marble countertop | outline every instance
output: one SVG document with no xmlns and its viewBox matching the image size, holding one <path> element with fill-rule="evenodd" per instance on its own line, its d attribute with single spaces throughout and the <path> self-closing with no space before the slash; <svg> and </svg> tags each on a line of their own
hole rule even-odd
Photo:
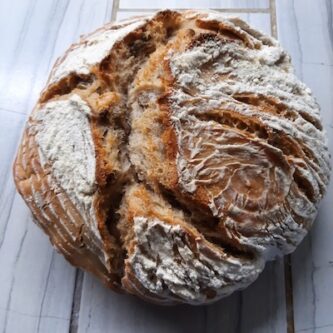
<svg viewBox="0 0 333 333">
<path fill-rule="evenodd" d="M 308 332 L 333 333 L 333 187 L 331 183 L 312 230 L 295 253 L 285 258 L 268 264 L 264 272 L 253 285 L 213 305 L 192 307 L 188 306 L 162 307 L 147 304 L 130 296 L 120 296 L 106 289 L 94 277 L 71 266 L 53 249 L 45 235 L 32 221 L 30 213 L 15 189 L 11 173 L 11 166 L 26 118 L 33 106 L 55 60 L 66 48 L 82 34 L 93 30 L 106 22 L 163 8 L 214 8 L 228 15 L 238 15 L 257 28 L 277 37 L 291 55 L 298 76 L 311 87 L 322 109 L 322 116 L 332 152 L 333 146 L 333 0 L 163 0 L 159 1 L 123 0 L 0 0 L 0 240 L 0 332 L 14 333 L 19 332 L 66 332 L 183 333 L 222 332 L 233 333 Z"/>
</svg>

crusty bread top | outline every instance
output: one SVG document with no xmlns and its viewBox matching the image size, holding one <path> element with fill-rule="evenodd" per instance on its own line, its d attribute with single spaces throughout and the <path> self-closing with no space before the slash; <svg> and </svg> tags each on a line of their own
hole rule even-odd
<svg viewBox="0 0 333 333">
<path fill-rule="evenodd" d="M 199 304 L 213 301 L 253 282 L 264 267 L 264 261 L 293 251 L 308 231 L 316 215 L 318 204 L 325 192 L 329 179 L 329 157 L 318 105 L 309 89 L 294 76 L 289 57 L 276 40 L 253 29 L 239 18 L 227 18 L 213 11 L 161 11 L 152 16 L 140 17 L 105 26 L 74 44 L 56 64 L 27 125 L 14 167 L 16 185 L 31 209 L 38 223 L 49 236 L 51 241 L 72 263 L 96 274 L 109 286 L 162 304 L 180 302 Z"/>
</svg>

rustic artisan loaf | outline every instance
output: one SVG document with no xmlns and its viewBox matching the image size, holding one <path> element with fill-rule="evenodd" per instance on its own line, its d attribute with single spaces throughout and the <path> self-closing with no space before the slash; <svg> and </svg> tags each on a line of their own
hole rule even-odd
<svg viewBox="0 0 333 333">
<path fill-rule="evenodd" d="M 73 45 L 54 66 L 46 87 L 28 121 L 14 166 L 16 186 L 31 210 L 39 226 L 48 234 L 53 245 L 72 263 L 95 274 L 111 288 L 137 295 L 145 299 L 164 304 L 183 303 L 199 304 L 214 301 L 252 283 L 263 269 L 266 261 L 293 251 L 308 231 L 316 215 L 318 204 L 325 192 L 329 179 L 329 155 L 319 113 L 319 108 L 309 89 L 294 76 L 289 57 L 275 40 L 253 29 L 238 18 L 226 18 L 215 12 L 191 11 L 162 11 L 151 17 L 140 17 L 114 24 L 109 24 Z"/>
</svg>

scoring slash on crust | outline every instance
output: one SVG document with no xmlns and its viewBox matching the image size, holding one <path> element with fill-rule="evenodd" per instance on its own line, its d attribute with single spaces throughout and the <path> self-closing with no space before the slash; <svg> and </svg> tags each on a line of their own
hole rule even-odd
<svg viewBox="0 0 333 333">
<path fill-rule="evenodd" d="M 318 106 L 309 89 L 294 76 L 289 56 L 283 51 L 277 41 L 253 29 L 238 18 L 225 18 L 216 12 L 194 11 L 179 12 L 166 10 L 149 17 L 141 17 L 105 26 L 74 44 L 56 63 L 45 88 L 28 121 L 14 166 L 14 175 L 16 186 L 34 215 L 36 223 L 48 234 L 52 243 L 71 263 L 93 273 L 112 289 L 133 294 L 150 301 L 162 304 L 186 303 L 199 304 L 212 302 L 252 283 L 262 270 L 266 261 L 293 251 L 307 233 L 316 215 L 318 205 L 326 190 L 329 179 L 329 155 Z"/>
</svg>

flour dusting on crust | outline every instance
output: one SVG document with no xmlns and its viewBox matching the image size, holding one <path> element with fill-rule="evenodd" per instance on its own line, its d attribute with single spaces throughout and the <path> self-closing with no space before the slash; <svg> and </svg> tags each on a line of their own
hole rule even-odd
<svg viewBox="0 0 333 333">
<path fill-rule="evenodd" d="M 14 166 L 14 175 L 16 186 L 33 213 L 39 226 L 48 234 L 52 243 L 72 263 L 95 274 L 109 286 L 161 304 L 187 303 L 202 304 L 212 302 L 252 283 L 262 271 L 266 261 L 293 251 L 310 229 L 329 181 L 330 167 L 327 140 L 321 123 L 319 107 L 310 89 L 295 77 L 289 56 L 276 40 L 254 29 L 238 18 L 225 17 L 214 11 L 165 11 L 149 16 L 133 18 L 122 22 L 108 24 L 74 44 L 54 66 L 48 84 L 28 121 Z"/>
<path fill-rule="evenodd" d="M 49 102 L 42 106 L 35 114 L 34 120 L 37 122 L 36 129 L 36 141 L 38 144 L 40 156 L 44 167 L 50 167 L 53 176 L 59 185 L 68 195 L 79 208 L 83 216 L 92 221 L 92 226 L 95 230 L 95 234 L 98 235 L 94 211 L 92 206 L 94 193 L 96 190 L 96 180 L 95 175 L 96 169 L 95 150 L 89 121 L 90 109 L 88 105 L 77 95 L 73 95 L 67 99 Z"/>
<path fill-rule="evenodd" d="M 89 75 L 92 66 L 101 62 L 109 53 L 115 43 L 144 24 L 147 20 L 142 19 L 132 22 L 124 22 L 126 25 L 115 30 L 111 29 L 95 33 L 90 36 L 81 44 L 76 45 L 61 61 L 58 67 L 53 71 L 50 79 L 50 83 L 54 83 L 57 82 L 66 76 L 72 73 L 84 75 Z"/>
<path fill-rule="evenodd" d="M 177 163 L 180 186 L 189 193 L 194 193 L 199 187 L 204 188 L 210 199 L 209 207 L 214 215 L 221 218 L 230 238 L 263 253 L 264 257 L 271 258 L 280 253 L 290 253 L 305 235 L 309 225 L 316 215 L 317 205 L 323 194 L 329 175 L 329 156 L 323 131 L 320 127 L 319 108 L 309 89 L 295 77 L 287 55 L 276 42 L 264 43 L 250 35 L 253 47 L 246 46 L 241 42 L 213 36 L 202 42 L 199 40 L 182 53 L 170 53 L 168 59 L 172 73 L 176 80 L 176 86 L 171 93 L 170 100 L 172 104 L 172 119 L 177 135 L 179 151 L 177 157 Z M 295 183 L 295 176 L 302 178 L 299 185 L 309 184 L 316 200 L 311 200 Z M 305 225 L 297 223 L 300 212 L 299 205 L 307 212 Z M 298 155 L 286 151 L 285 143 L 296 146 L 300 149 Z M 233 23 L 220 17 L 219 21 L 231 29 Z M 253 225 L 253 234 L 247 231 L 249 225 Z M 242 30 L 238 27 L 233 27 L 235 33 Z M 277 141 L 282 138 L 286 142 L 282 144 Z M 300 163 L 300 157 L 307 162 Z M 300 200 L 293 199 L 300 196 Z"/>
<path fill-rule="evenodd" d="M 228 255 L 211 246 L 204 239 L 196 238 L 195 245 L 191 244 L 185 229 L 178 225 L 171 225 L 157 219 L 150 219 L 138 216 L 134 218 L 135 239 L 136 243 L 134 251 L 129 260 L 137 278 L 149 292 L 176 299 L 180 298 L 189 303 L 196 304 L 211 302 L 228 295 L 236 289 L 244 288 L 255 280 L 264 267 L 264 260 L 256 259 L 237 258 Z"/>
</svg>

